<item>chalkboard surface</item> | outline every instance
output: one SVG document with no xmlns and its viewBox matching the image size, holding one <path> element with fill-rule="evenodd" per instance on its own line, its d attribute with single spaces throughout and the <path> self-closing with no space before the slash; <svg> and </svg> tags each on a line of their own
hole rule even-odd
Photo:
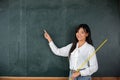
<svg viewBox="0 0 120 80">
<path fill-rule="evenodd" d="M 76 26 L 82 23 L 85 23 L 89 25 L 91 29 L 92 34 L 92 38 L 94 43 L 95 48 L 97 48 L 100 43 L 105 39 L 107 38 L 108 42 L 97 52 L 97 56 L 99 65 L 99 70 L 92 76 L 120 76 L 120 1 L 118 0 L 0 0 L 0 76 L 54 76 L 68 76 L 69 72 L 69 67 L 68 58 L 60 57 L 53 54 L 50 49 L 48 43 L 44 38 L 43 33 L 44 28 L 48 31 L 55 43 L 58 47 L 62 47 L 72 42 L 74 34 L 74 30 Z"/>
</svg>

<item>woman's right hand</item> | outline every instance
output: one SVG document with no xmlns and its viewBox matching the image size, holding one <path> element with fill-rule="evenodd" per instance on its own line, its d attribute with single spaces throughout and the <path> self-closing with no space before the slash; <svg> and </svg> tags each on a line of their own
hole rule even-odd
<svg viewBox="0 0 120 80">
<path fill-rule="evenodd" d="M 49 42 L 53 41 L 52 40 L 50 36 L 47 32 L 48 31 L 44 30 L 44 36 L 46 40 L 47 38 L 48 42 Z"/>
</svg>

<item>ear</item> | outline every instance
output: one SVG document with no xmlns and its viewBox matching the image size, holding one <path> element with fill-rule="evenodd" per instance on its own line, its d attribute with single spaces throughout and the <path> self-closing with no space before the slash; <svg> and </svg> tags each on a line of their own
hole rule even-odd
<svg viewBox="0 0 120 80">
<path fill-rule="evenodd" d="M 86 37 L 88 37 L 89 33 L 86 33 Z"/>
</svg>

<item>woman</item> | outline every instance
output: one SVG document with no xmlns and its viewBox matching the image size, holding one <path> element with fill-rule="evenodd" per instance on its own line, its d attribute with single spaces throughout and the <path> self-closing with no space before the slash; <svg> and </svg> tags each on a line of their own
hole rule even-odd
<svg viewBox="0 0 120 80">
<path fill-rule="evenodd" d="M 70 44 L 69 44 L 66 46 L 61 48 L 57 48 L 49 34 L 45 31 L 44 36 L 48 41 L 49 43 L 49 45 L 54 54 L 58 55 L 59 56 L 69 57 L 70 68 L 70 72 L 69 79 L 76 80 L 91 80 L 91 75 L 97 71 L 98 69 L 98 65 L 96 57 L 96 55 L 95 55 L 90 59 L 89 59 L 87 63 L 83 65 L 82 69 L 81 69 L 78 71 L 77 71 L 79 68 L 85 61 L 95 50 L 93 46 L 92 40 L 91 38 L 91 34 L 89 26 L 86 24 L 80 24 L 76 29 L 76 38 L 74 42 Z"/>
</svg>

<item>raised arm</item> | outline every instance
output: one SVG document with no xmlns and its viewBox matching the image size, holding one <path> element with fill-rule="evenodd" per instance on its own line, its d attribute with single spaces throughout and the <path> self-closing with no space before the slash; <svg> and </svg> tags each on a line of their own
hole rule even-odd
<svg viewBox="0 0 120 80">
<path fill-rule="evenodd" d="M 70 48 L 71 48 L 72 44 L 70 44 L 64 47 L 60 48 L 57 47 L 52 40 L 52 39 L 48 33 L 46 32 L 48 31 L 44 31 L 45 33 L 44 32 L 44 37 L 48 40 L 50 48 L 51 48 L 52 52 L 56 55 L 61 56 L 68 57 Z"/>
</svg>

